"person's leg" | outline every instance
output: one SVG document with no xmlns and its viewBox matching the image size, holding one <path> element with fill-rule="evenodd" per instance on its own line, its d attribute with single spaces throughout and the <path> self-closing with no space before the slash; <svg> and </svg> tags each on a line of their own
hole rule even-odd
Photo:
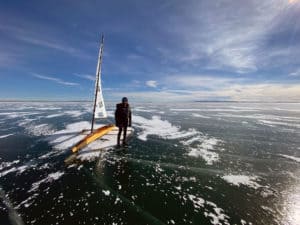
<svg viewBox="0 0 300 225">
<path fill-rule="evenodd" d="M 121 126 L 117 127 L 119 128 L 119 130 L 117 138 L 117 146 L 120 146 L 120 140 L 122 129 L 122 127 Z"/>
<path fill-rule="evenodd" d="M 127 126 L 124 127 L 123 136 L 123 145 L 127 145 L 126 138 L 127 130 Z"/>
</svg>

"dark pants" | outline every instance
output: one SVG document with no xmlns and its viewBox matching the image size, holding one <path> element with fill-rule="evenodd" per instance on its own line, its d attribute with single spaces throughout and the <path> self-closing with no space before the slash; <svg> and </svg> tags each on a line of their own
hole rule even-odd
<svg viewBox="0 0 300 225">
<path fill-rule="evenodd" d="M 127 126 L 122 127 L 122 126 L 117 127 L 119 128 L 118 136 L 117 143 L 119 146 L 120 144 L 120 139 L 122 131 L 123 129 L 123 144 L 126 144 L 126 140 Z"/>
</svg>

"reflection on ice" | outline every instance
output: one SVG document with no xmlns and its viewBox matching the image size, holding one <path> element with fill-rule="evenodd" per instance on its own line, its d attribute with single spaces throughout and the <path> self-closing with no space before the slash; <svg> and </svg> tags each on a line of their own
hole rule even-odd
<svg viewBox="0 0 300 225">
<path fill-rule="evenodd" d="M 299 225 L 300 223 L 300 182 L 298 178 L 298 182 L 295 185 L 291 186 L 289 190 L 284 204 L 285 204 L 285 210 L 286 208 L 285 216 L 283 219 L 283 223 L 281 224 L 295 225 Z"/>
</svg>

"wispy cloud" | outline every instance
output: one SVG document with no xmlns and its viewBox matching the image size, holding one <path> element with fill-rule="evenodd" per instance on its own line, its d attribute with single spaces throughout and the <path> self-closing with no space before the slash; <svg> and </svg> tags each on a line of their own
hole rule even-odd
<svg viewBox="0 0 300 225">
<path fill-rule="evenodd" d="M 47 80 L 60 84 L 68 86 L 76 86 L 80 84 L 76 83 L 64 81 L 60 79 L 55 77 L 49 76 L 33 73 L 32 72 L 32 76 L 40 79 Z"/>
<path fill-rule="evenodd" d="M 4 32 L 13 39 L 20 41 L 24 43 L 46 48 L 52 49 L 64 52 L 76 57 L 85 58 L 90 58 L 92 57 L 80 49 L 75 48 L 61 39 L 59 39 L 52 34 L 54 33 L 58 34 L 58 31 L 49 33 L 49 31 L 44 29 L 46 32 L 36 31 L 39 29 L 32 29 L 32 27 L 44 27 L 36 23 L 32 24 L 29 22 L 23 24 L 24 26 L 20 25 L 16 26 L 17 25 L 5 24 L 0 24 L 0 31 Z"/>
<path fill-rule="evenodd" d="M 75 73 L 74 75 L 78 77 L 92 81 L 95 81 L 95 75 L 85 74 L 79 74 Z"/>
<path fill-rule="evenodd" d="M 227 70 L 239 73 L 245 73 L 254 72 L 265 66 L 266 60 L 271 63 L 270 57 L 273 51 L 272 46 L 267 46 L 266 41 L 278 28 L 276 24 L 278 20 L 285 19 L 281 14 L 288 10 L 288 1 L 279 0 L 267 0 L 265 1 L 251 0 L 244 2 L 234 1 L 228 2 L 216 1 L 205 1 L 200 3 L 197 1 L 182 6 L 182 16 L 173 16 L 169 23 L 165 24 L 166 28 L 170 35 L 177 38 L 180 43 L 175 51 L 163 47 L 161 53 L 167 56 L 172 55 L 173 59 L 194 65 L 202 68 Z M 176 23 L 176 27 L 171 25 Z"/>
<path fill-rule="evenodd" d="M 235 85 L 217 90 L 211 91 L 210 92 L 198 90 L 197 91 L 177 90 L 150 91 L 130 92 L 114 92 L 110 93 L 110 97 L 119 98 L 123 96 L 127 96 L 135 101 L 173 102 L 184 101 L 211 100 L 223 100 L 246 101 L 267 101 L 271 102 L 282 101 L 284 102 L 289 101 L 300 101 L 300 84 L 258 84 L 248 85 Z"/>
<path fill-rule="evenodd" d="M 176 75 L 167 76 L 165 77 L 163 82 L 166 88 L 183 88 L 187 90 L 203 89 L 219 89 L 231 85 L 235 83 L 240 83 L 245 81 L 245 78 L 231 78 L 227 77 L 213 76 L 197 74 L 192 75 L 186 74 L 180 74 Z"/>
<path fill-rule="evenodd" d="M 283 84 L 272 83 L 268 84 L 264 84 L 242 85 L 234 85 L 228 88 L 218 91 L 218 94 L 223 95 L 231 96 L 232 100 L 259 101 L 300 101 L 300 84 Z"/>
<path fill-rule="evenodd" d="M 146 85 L 149 87 L 156 88 L 158 84 L 157 81 L 153 80 L 148 80 L 147 82 L 146 80 Z"/>
</svg>

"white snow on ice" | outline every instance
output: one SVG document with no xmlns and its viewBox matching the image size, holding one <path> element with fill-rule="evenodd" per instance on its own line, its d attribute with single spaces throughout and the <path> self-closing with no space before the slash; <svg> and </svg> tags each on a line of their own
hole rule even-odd
<svg viewBox="0 0 300 225">
<path fill-rule="evenodd" d="M 15 161 L 7 162 L 1 162 L 0 166 L 0 170 L 4 169 L 11 166 L 15 164 L 17 164 L 21 161 L 19 160 L 13 160 Z"/>
<path fill-rule="evenodd" d="M 222 224 L 229 224 L 229 216 L 225 214 L 223 209 L 219 207 L 214 203 L 210 201 L 204 200 L 203 198 L 190 194 L 188 194 L 188 199 L 193 203 L 195 211 L 198 212 L 201 208 L 205 209 L 204 215 L 205 217 L 209 217 L 210 219 L 211 224 L 217 225 Z M 207 207 L 211 207 L 213 208 L 213 212 L 207 212 Z"/>
<path fill-rule="evenodd" d="M 281 156 L 285 158 L 287 158 L 293 160 L 297 162 L 300 162 L 300 158 L 299 157 L 291 156 L 283 154 L 278 154 Z"/>
<path fill-rule="evenodd" d="M 50 156 L 59 154 L 67 150 L 68 150 L 78 142 L 90 132 L 82 134 L 82 130 L 88 130 L 89 132 L 90 126 L 90 122 L 84 121 L 68 124 L 65 129 L 56 132 L 46 138 L 49 142 L 57 151 L 52 154 L 52 152 L 47 153 L 41 157 L 45 158 Z M 96 150 L 102 149 L 113 148 L 116 144 L 116 136 L 119 128 L 114 128 L 110 133 L 95 141 L 90 144 L 81 150 L 77 156 L 78 159 L 82 160 L 86 160 L 90 161 L 98 157 L 102 152 Z M 133 132 L 133 128 L 128 128 L 128 135 Z M 103 126 L 103 124 L 96 124 L 95 129 L 99 127 Z"/>
<path fill-rule="evenodd" d="M 218 144 L 222 142 L 222 141 L 212 137 L 207 137 L 200 132 L 194 129 L 182 130 L 180 126 L 173 125 L 169 121 L 161 119 L 161 116 L 153 116 L 149 119 L 137 115 L 133 115 L 134 126 L 138 129 L 138 138 L 144 141 L 147 141 L 149 135 L 157 136 L 164 139 L 170 140 L 179 139 L 184 146 L 186 146 L 189 152 L 188 155 L 194 157 L 201 157 L 205 160 L 207 164 L 211 164 L 219 159 L 218 153 L 213 151 Z M 81 134 L 81 131 L 90 129 L 90 122 L 84 121 L 68 124 L 65 129 L 55 132 L 50 136 L 46 138 L 52 146 L 53 145 L 55 149 L 64 151 L 67 150 L 83 138 L 87 134 Z M 100 155 L 101 151 L 93 151 L 95 150 L 111 148 L 116 145 L 117 128 L 105 136 L 95 141 L 80 151 L 80 154 L 76 157 L 82 160 L 92 160 Z M 45 157 L 50 156 L 52 153 L 47 153 Z M 197 146 L 189 146 L 197 142 Z M 104 126 L 99 124 L 96 127 Z M 128 129 L 132 132 L 131 128 Z"/>
<path fill-rule="evenodd" d="M 239 175 L 234 175 L 231 174 L 220 177 L 232 185 L 237 186 L 243 185 L 256 189 L 262 187 L 261 185 L 256 182 L 257 181 L 259 180 L 259 177 L 255 176 Z"/>
<path fill-rule="evenodd" d="M 200 111 L 207 112 L 252 112 L 257 111 L 259 110 L 253 109 L 236 109 L 220 108 L 189 108 L 186 109 L 182 108 L 171 108 L 170 111 L 185 112 L 196 112 Z"/>
<path fill-rule="evenodd" d="M 207 165 L 211 165 L 215 162 L 219 160 L 219 154 L 216 152 L 211 150 L 215 150 L 215 147 L 220 143 L 222 143 L 222 141 L 213 137 L 211 138 L 202 134 L 197 136 L 186 141 L 181 141 L 184 145 L 188 145 L 188 146 L 195 142 L 199 143 L 194 147 L 189 146 L 190 150 L 188 154 L 188 155 L 194 157 L 199 157 L 203 158 L 206 162 Z"/>
<path fill-rule="evenodd" d="M 40 124 L 38 125 L 32 124 L 25 126 L 25 128 L 27 132 L 28 133 L 32 135 L 37 136 L 50 135 L 54 133 L 54 130 L 51 125 L 47 124 Z"/>
<path fill-rule="evenodd" d="M 258 120 L 259 123 L 265 125 L 272 126 L 276 125 L 275 126 L 277 125 L 282 126 L 289 126 L 293 127 L 300 128 L 300 124 L 293 123 L 289 123 L 277 121 L 263 120 Z"/>
<path fill-rule="evenodd" d="M 201 118 L 210 118 L 212 117 L 202 115 L 197 113 L 192 113 L 193 118 L 194 117 Z"/>
<path fill-rule="evenodd" d="M 207 137 L 200 132 L 194 129 L 185 130 L 181 130 L 179 126 L 172 125 L 168 120 L 162 120 L 160 116 L 152 116 L 151 120 L 144 117 L 138 116 L 134 116 L 133 120 L 134 120 L 138 128 L 143 129 L 138 134 L 138 138 L 144 141 L 147 141 L 147 136 L 152 135 L 159 136 L 160 138 L 169 139 L 181 139 L 182 144 L 188 147 L 189 151 L 188 155 L 194 157 L 202 157 L 206 162 L 206 164 L 210 165 L 219 160 L 219 154 L 213 151 L 218 144 L 222 142 L 221 140 L 211 137 Z M 196 142 L 199 144 L 195 147 L 190 145 Z"/>
<path fill-rule="evenodd" d="M 13 133 L 9 134 L 8 134 L 0 136 L 0 140 L 1 139 L 14 135 Z"/>
<path fill-rule="evenodd" d="M 55 172 L 50 174 L 45 178 L 32 184 L 32 186 L 30 190 L 27 192 L 32 192 L 37 190 L 42 183 L 50 183 L 54 181 L 59 179 L 64 173 L 64 172 L 57 171 L 59 172 Z"/>
<path fill-rule="evenodd" d="M 137 127 L 143 130 L 138 133 L 138 138 L 144 141 L 147 141 L 147 137 L 150 135 L 155 135 L 165 139 L 176 139 L 191 136 L 197 134 L 197 130 L 191 129 L 187 131 L 180 131 L 180 127 L 178 126 L 172 125 L 169 121 L 165 120 L 162 120 L 160 116 L 154 116 L 150 119 L 145 118 L 145 117 L 135 115 L 133 116 L 133 120 L 134 122 L 136 127 Z"/>
<path fill-rule="evenodd" d="M 101 192 L 103 192 L 105 196 L 109 196 L 110 195 L 110 191 L 108 190 L 104 190 Z"/>
<path fill-rule="evenodd" d="M 17 167 L 13 167 L 9 169 L 5 170 L 1 172 L 0 173 L 0 177 L 6 176 L 8 174 L 16 172 L 19 174 L 23 173 L 25 171 L 30 168 L 32 168 L 36 166 L 36 164 L 30 163 Z M 6 167 L 8 167 L 12 165 L 14 164 L 12 164 L 8 166 Z M 17 161 L 19 161 L 18 159 Z"/>
</svg>

